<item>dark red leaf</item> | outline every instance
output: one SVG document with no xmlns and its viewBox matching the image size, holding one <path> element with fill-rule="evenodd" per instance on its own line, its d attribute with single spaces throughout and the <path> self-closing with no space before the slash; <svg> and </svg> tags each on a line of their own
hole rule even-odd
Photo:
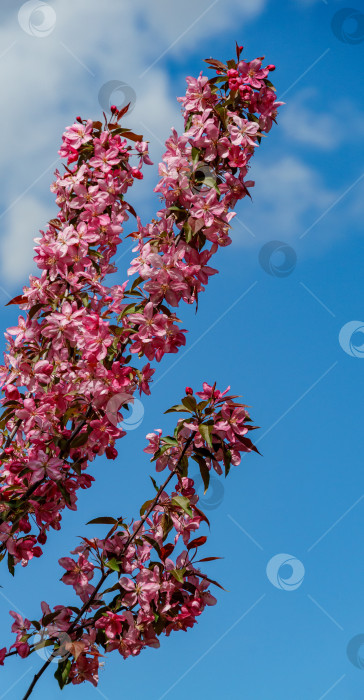
<svg viewBox="0 0 364 700">
<path fill-rule="evenodd" d="M 190 542 L 187 546 L 187 550 L 189 550 L 193 548 L 196 548 L 202 545 L 207 541 L 207 537 L 205 536 L 201 536 L 197 538 L 196 538 Z"/>
<path fill-rule="evenodd" d="M 6 306 L 14 304 L 19 304 L 28 302 L 27 301 L 27 297 L 24 297 L 23 295 L 19 295 L 15 297 L 10 301 L 6 304 Z"/>
<path fill-rule="evenodd" d="M 160 557 L 162 560 L 163 562 L 170 555 L 174 548 L 174 545 L 171 543 L 169 543 L 164 546 L 160 548 Z"/>
</svg>

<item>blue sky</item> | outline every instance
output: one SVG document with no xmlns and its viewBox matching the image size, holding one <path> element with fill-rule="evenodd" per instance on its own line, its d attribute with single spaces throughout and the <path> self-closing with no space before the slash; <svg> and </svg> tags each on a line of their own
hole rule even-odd
<svg viewBox="0 0 364 700">
<path fill-rule="evenodd" d="M 220 273 L 212 278 L 196 316 L 191 308 L 181 308 L 182 324 L 189 329 L 187 348 L 158 365 L 152 396 L 144 400 L 143 423 L 123 439 L 117 464 L 99 459 L 92 468 L 98 484 L 80 497 L 78 512 L 64 514 L 62 533 L 52 533 L 45 556 L 11 579 L 3 570 L 0 593 L 1 646 L 11 641 L 9 607 L 37 618 L 40 599 L 52 604 L 73 601 L 70 589 L 57 581 L 62 572 L 56 561 L 76 545 L 77 536 L 93 530 L 83 524 L 96 515 L 124 513 L 130 519 L 149 495 L 149 461 L 143 453 L 146 432 L 172 423 L 162 412 L 178 400 L 186 384 L 198 388 L 204 379 L 242 394 L 261 430 L 255 433 L 262 456 L 249 455 L 221 486 L 215 484 L 205 508 L 212 525 L 206 554 L 225 557 L 206 566 L 229 592 L 217 591 L 218 605 L 207 609 L 194 630 L 162 640 L 161 646 L 126 662 L 110 654 L 96 690 L 88 684 L 64 689 L 63 698 L 145 698 L 243 698 L 247 700 L 355 700 L 362 696 L 364 646 L 347 656 L 349 640 L 364 633 L 363 562 L 364 477 L 362 468 L 363 354 L 363 230 L 364 168 L 363 164 L 364 100 L 360 88 L 364 43 L 364 19 L 359 1 L 328 0 L 222 0 L 175 3 L 164 0 L 54 2 L 33 16 L 28 34 L 17 22 L 21 2 L 9 0 L 0 9 L 1 167 L 0 214 L 1 304 L 19 292 L 32 268 L 32 240 L 56 210 L 49 190 L 62 130 L 77 114 L 91 118 L 99 115 L 98 90 L 111 79 L 128 83 L 137 95 L 131 123 L 149 139 L 154 166 L 132 196 L 144 222 L 156 211 L 159 202 L 150 190 L 157 180 L 157 164 L 170 127 L 182 128 L 176 96 L 184 93 L 184 78 L 203 69 L 203 58 L 211 56 L 224 60 L 233 55 L 235 40 L 244 45 L 247 58 L 263 55 L 278 67 L 273 79 L 284 102 L 279 122 L 255 154 L 251 173 L 256 182 L 252 202 L 245 200 L 239 205 L 233 227 L 233 246 L 220 252 L 215 261 Z M 20 699 L 42 660 L 35 655 L 23 661 L 11 659 L 1 671 L 0 698 Z M 33 696 L 39 699 L 62 696 L 51 674 L 42 678 Z M 45 10 L 52 21 L 48 36 L 33 36 Z M 2 327 L 15 324 L 14 307 L 0 308 Z M 126 242 L 119 273 L 122 280 L 131 255 Z M 291 564 L 276 564 L 272 558 L 285 553 Z M 262 268 L 258 255 L 265 244 L 267 252 Z"/>
</svg>

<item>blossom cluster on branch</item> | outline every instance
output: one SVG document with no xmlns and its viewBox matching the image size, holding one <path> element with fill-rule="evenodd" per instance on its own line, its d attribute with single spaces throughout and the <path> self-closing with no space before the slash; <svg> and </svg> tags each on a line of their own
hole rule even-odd
<svg viewBox="0 0 364 700">
<path fill-rule="evenodd" d="M 189 77 L 181 103 L 185 130 L 180 136 L 173 128 L 159 169 L 160 179 L 155 189 L 162 202 L 155 218 L 145 225 L 125 197 L 133 183 L 143 177 L 142 166 L 151 163 L 146 141 L 122 124 L 129 108 L 111 108 L 112 118 L 103 123 L 80 118 L 63 133 L 60 155 L 67 161 L 51 188 L 60 211 L 36 241 L 35 260 L 40 271 L 13 301 L 22 311 L 16 326 L 7 329 L 4 367 L 0 368 L 3 413 L 0 422 L 0 560 L 7 556 L 9 572 L 41 555 L 50 528 L 60 530 L 63 509 L 76 510 L 77 490 L 89 488 L 94 480 L 87 469 L 97 455 L 117 458 L 116 441 L 125 435 L 121 422 L 136 393 L 149 395 L 155 365 L 168 353 L 176 353 L 187 341 L 175 311 L 182 301 L 195 306 L 211 275 L 217 272 L 209 263 L 219 248 L 231 244 L 230 229 L 236 203 L 247 195 L 254 183 L 246 178 L 250 159 L 275 120 L 279 104 L 268 76 L 275 66 L 262 67 L 262 58 L 247 62 L 241 58 L 242 47 L 237 47 L 237 58 L 224 63 L 208 58 L 214 76 Z M 117 649 L 124 657 L 137 654 L 146 646 L 158 646 L 158 635 L 192 626 L 206 605 L 215 602 L 208 590 L 210 579 L 196 567 L 197 550 L 206 542 L 206 536 L 193 537 L 207 517 L 199 510 L 193 481 L 188 475 L 189 459 L 197 461 L 207 490 L 211 467 L 219 474 L 240 463 L 241 453 L 255 449 L 246 432 L 252 428 L 244 406 L 205 383 L 198 402 L 188 386 L 182 403 L 170 410 L 188 412 L 190 416 L 179 421 L 173 436 L 163 436 L 160 430 L 148 435 L 150 453 L 159 473 L 168 466 L 169 476 L 157 490 L 157 495 L 141 508 L 141 519 L 127 525 L 121 517 L 92 520 L 113 525 L 104 539 L 83 538 L 83 543 L 59 562 L 66 571 L 62 580 L 73 587 L 83 606 L 55 606 L 53 611 L 43 602 L 41 620 L 28 621 L 13 612 L 16 640 L 11 650 L 0 650 L 0 665 L 6 656 L 24 656 L 50 645 L 51 654 L 29 687 L 25 700 L 48 665 L 58 657 L 57 678 L 60 686 L 85 680 L 97 683 L 100 653 Z M 128 235 L 136 243 L 127 278 L 122 284 L 106 285 L 108 275 L 117 270 L 112 260 L 121 242 L 124 225 L 131 215 L 136 218 L 136 230 Z M 119 577 L 112 587 L 102 589 L 107 578 L 115 574 Z M 165 487 L 174 479 L 173 491 L 169 494 Z"/>
<path fill-rule="evenodd" d="M 147 436 L 149 443 L 145 450 L 156 463 L 157 473 L 167 467 L 171 472 L 161 487 L 152 479 L 157 494 L 140 508 L 140 518 L 129 525 L 122 518 L 102 517 L 92 520 L 90 524 L 108 524 L 112 526 L 105 538 L 84 538 L 71 554 L 75 557 L 63 557 L 58 561 L 66 571 L 62 578 L 63 583 L 72 586 L 81 601 L 80 607 L 56 605 L 52 612 L 46 602 L 41 602 L 42 618 L 31 621 L 11 610 L 14 621 L 12 627 L 17 639 L 7 652 L 5 648 L 0 652 L 0 662 L 15 653 L 22 658 L 51 646 L 45 668 L 54 660 L 58 662 L 56 676 L 61 688 L 68 683 L 77 684 L 86 680 L 97 686 L 100 659 L 104 654 L 116 650 L 125 658 L 138 655 L 144 647 L 159 647 L 159 635 L 193 627 L 206 605 L 214 605 L 216 600 L 209 591 L 209 584 L 219 585 L 200 570 L 198 564 L 216 559 L 211 556 L 200 558 L 200 549 L 207 541 L 207 535 L 195 536 L 201 525 L 209 522 L 199 507 L 193 479 L 188 476 L 190 459 L 198 462 L 207 491 L 212 467 L 219 474 L 228 474 L 231 464 L 239 465 L 242 453 L 256 449 L 247 434 L 254 428 L 244 405 L 233 401 L 237 398 L 204 383 L 203 390 L 194 396 L 188 391 L 181 404 L 172 407 L 168 412 L 187 413 L 187 417 L 179 419 L 173 435 L 164 436 L 160 430 Z M 166 490 L 169 482 L 174 482 L 171 493 Z M 90 583 L 98 576 L 97 585 Z"/>
</svg>

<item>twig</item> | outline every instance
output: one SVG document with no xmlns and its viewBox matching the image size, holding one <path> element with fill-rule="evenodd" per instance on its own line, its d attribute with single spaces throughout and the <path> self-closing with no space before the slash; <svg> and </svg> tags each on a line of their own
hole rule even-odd
<svg viewBox="0 0 364 700">
<path fill-rule="evenodd" d="M 156 496 L 142 518 L 138 526 L 133 533 L 128 538 L 121 551 L 120 555 L 122 555 L 133 541 L 149 516 L 152 511 L 158 503 L 160 496 L 174 475 L 178 472 L 178 468 L 189 446 L 193 440 L 194 435 L 191 435 L 186 442 L 181 454 L 175 467 L 171 472 L 163 484 L 159 489 Z M 97 594 L 104 582 L 110 574 L 115 573 L 110 569 L 103 573 L 98 583 L 90 597 L 84 604 L 82 608 L 66 632 L 69 636 L 73 632 L 75 627 L 84 614 L 95 600 Z M 34 677 L 26 693 L 22 700 L 27 700 L 30 696 L 36 684 L 52 661 L 55 655 L 54 650 L 38 672 Z"/>
</svg>

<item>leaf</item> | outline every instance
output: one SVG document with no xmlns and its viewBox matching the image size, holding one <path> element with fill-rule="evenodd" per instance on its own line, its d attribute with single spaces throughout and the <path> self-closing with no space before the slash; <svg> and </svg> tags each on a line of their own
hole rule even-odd
<svg viewBox="0 0 364 700">
<path fill-rule="evenodd" d="M 126 114 L 129 108 L 131 103 L 130 102 L 118 112 L 117 119 L 118 120 Z"/>
<path fill-rule="evenodd" d="M 192 412 L 195 412 L 197 403 L 195 397 L 191 396 L 187 396 L 182 399 L 182 403 L 186 408 Z"/>
<path fill-rule="evenodd" d="M 135 218 L 137 218 L 137 214 L 133 206 L 129 203 L 127 203 L 127 210 L 131 212 Z"/>
<path fill-rule="evenodd" d="M 56 611 L 48 614 L 42 618 L 42 624 L 44 627 L 48 625 L 52 622 L 53 622 L 56 617 L 60 614 L 60 611 Z"/>
<path fill-rule="evenodd" d="M 175 579 L 181 583 L 185 582 L 184 581 L 184 574 L 186 570 L 187 569 L 183 568 L 181 569 L 177 569 L 171 570 L 171 574 L 173 575 Z"/>
<path fill-rule="evenodd" d="M 215 560 L 223 559 L 223 557 L 206 557 L 196 561 L 196 563 L 207 562 Z"/>
<path fill-rule="evenodd" d="M 226 592 L 229 592 L 223 586 L 216 581 L 206 576 L 203 576 L 204 579 L 215 585 Z"/>
<path fill-rule="evenodd" d="M 166 444 L 157 450 L 157 451 L 151 459 L 152 462 L 159 458 L 165 452 L 169 449 L 170 449 L 171 446 L 167 444 Z"/>
<path fill-rule="evenodd" d="M 203 481 L 204 485 L 204 494 L 207 492 L 210 480 L 210 471 L 207 466 L 205 461 L 200 455 L 196 454 L 194 456 L 193 454 L 193 459 L 198 463 L 200 470 L 201 477 Z"/>
<path fill-rule="evenodd" d="M 183 404 L 179 404 L 173 406 L 169 409 L 164 412 L 166 414 L 173 412 L 187 412 L 192 413 L 192 411 L 191 410 L 186 408 Z"/>
<path fill-rule="evenodd" d="M 9 301 L 5 306 L 8 306 L 14 304 L 26 303 L 27 301 L 27 297 L 25 297 L 22 295 L 18 295 Z"/>
<path fill-rule="evenodd" d="M 232 458 L 231 451 L 227 449 L 225 445 L 223 445 L 223 458 L 225 469 L 225 479 L 229 473 L 231 465 L 231 456 Z"/>
<path fill-rule="evenodd" d="M 144 539 L 151 544 L 153 548 L 157 551 L 159 556 L 160 556 L 160 548 L 158 542 L 152 538 L 146 535 L 144 535 Z"/>
<path fill-rule="evenodd" d="M 57 218 L 56 218 L 49 220 L 49 222 L 48 223 L 55 228 L 59 230 L 62 230 L 62 222 Z"/>
<path fill-rule="evenodd" d="M 191 154 L 193 164 L 195 165 L 199 162 L 200 156 L 200 152 L 198 148 L 194 147 L 192 147 Z"/>
<path fill-rule="evenodd" d="M 219 60 L 210 58 L 211 59 L 204 59 L 204 62 L 219 70 L 226 70 L 227 67 L 220 61 Z"/>
<path fill-rule="evenodd" d="M 208 445 L 212 448 L 212 438 L 211 440 L 212 432 L 212 425 L 203 424 L 199 424 L 199 431 L 201 435 Z"/>
<path fill-rule="evenodd" d="M 143 516 L 143 515 L 148 509 L 152 504 L 154 500 L 155 499 L 150 499 L 152 500 L 147 500 L 142 506 L 140 509 L 140 515 Z"/>
<path fill-rule="evenodd" d="M 198 507 L 194 505 L 194 510 L 201 518 L 204 522 L 206 522 L 210 529 L 210 522 L 207 517 Z"/>
<path fill-rule="evenodd" d="M 190 542 L 187 546 L 187 550 L 189 551 L 190 549 L 199 547 L 206 543 L 207 539 L 207 537 L 205 536 L 201 536 L 197 538 L 196 538 Z"/>
<path fill-rule="evenodd" d="M 178 506 L 180 508 L 187 514 L 191 517 L 193 517 L 193 512 L 191 508 L 189 499 L 187 497 L 181 496 L 176 496 L 171 500 L 171 504 L 174 505 Z"/>
<path fill-rule="evenodd" d="M 29 319 L 31 320 L 36 314 L 39 310 L 43 308 L 43 304 L 41 303 L 37 303 L 31 308 L 28 314 Z"/>
<path fill-rule="evenodd" d="M 94 524 L 117 524 L 118 522 L 119 521 L 114 518 L 109 516 L 101 516 L 103 517 L 98 517 L 89 521 L 86 523 L 87 525 Z"/>
<path fill-rule="evenodd" d="M 71 505 L 71 500 L 69 492 L 65 489 L 64 485 L 62 485 L 58 480 L 57 485 L 57 487 L 60 492 L 62 495 L 65 501 L 68 505 Z"/>
<path fill-rule="evenodd" d="M 161 547 L 160 552 L 160 556 L 163 562 L 164 562 L 167 557 L 171 554 L 174 549 L 174 545 L 171 543 L 169 543 L 164 546 Z"/>
<path fill-rule="evenodd" d="M 158 492 L 159 491 L 159 487 L 158 487 L 156 482 L 154 478 L 151 475 L 150 478 L 156 491 Z"/>
<path fill-rule="evenodd" d="M 104 562 L 106 566 L 110 569 L 119 573 L 120 572 L 120 568 L 119 564 L 115 558 L 113 558 L 106 562 Z"/>
<path fill-rule="evenodd" d="M 129 131 L 124 132 L 123 136 L 135 142 L 140 141 L 138 142 L 143 141 L 143 135 L 139 135 L 134 133 L 133 132 L 128 130 Z"/>
<path fill-rule="evenodd" d="M 174 446 L 178 445 L 178 441 L 174 437 L 170 436 L 163 436 L 162 439 L 164 444 L 166 444 L 170 446 Z"/>
<path fill-rule="evenodd" d="M 135 313 L 138 307 L 137 304 L 133 303 L 129 303 L 131 304 L 126 305 L 124 309 L 121 312 L 119 316 L 120 321 L 123 317 L 124 316 L 129 313 Z M 124 330 L 122 329 L 121 329 L 122 331 Z"/>
<path fill-rule="evenodd" d="M 250 439 L 250 438 L 240 436 L 239 439 L 243 444 L 251 450 L 255 451 L 257 454 L 261 455 L 261 454 L 257 448 L 252 442 Z"/>
<path fill-rule="evenodd" d="M 58 663 L 58 666 L 54 676 L 58 682 L 61 691 L 65 685 L 69 683 L 69 674 L 71 669 L 72 663 L 71 659 L 66 659 L 68 660 L 63 660 Z"/>
<path fill-rule="evenodd" d="M 187 477 L 188 475 L 188 459 L 185 454 L 180 459 L 178 467 L 178 470 L 182 477 Z"/>
<path fill-rule="evenodd" d="M 81 433 L 80 433 L 74 438 L 70 444 L 71 449 L 72 448 L 77 448 L 82 446 L 86 444 L 88 440 L 89 436 L 88 432 L 83 432 Z"/>
<path fill-rule="evenodd" d="M 9 554 L 8 555 L 8 569 L 11 575 L 14 576 L 14 559 L 13 555 Z"/>
</svg>

